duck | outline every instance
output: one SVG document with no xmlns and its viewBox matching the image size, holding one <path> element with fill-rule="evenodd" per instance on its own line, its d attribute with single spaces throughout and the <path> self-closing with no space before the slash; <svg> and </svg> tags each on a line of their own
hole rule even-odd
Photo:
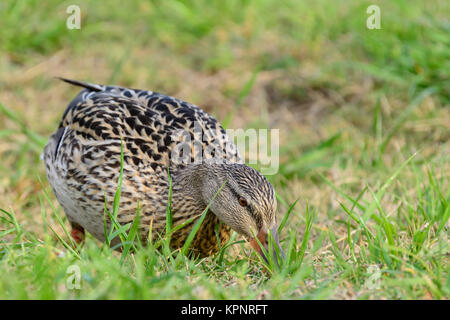
<svg viewBox="0 0 450 320">
<path fill-rule="evenodd" d="M 269 232 L 275 241 L 278 252 L 282 252 L 277 231 L 277 203 L 273 187 L 264 175 L 244 163 L 236 146 L 218 121 L 212 116 L 195 105 L 161 93 L 112 85 L 102 85 L 63 78 L 58 79 L 82 89 L 65 109 L 56 131 L 50 136 L 43 153 L 48 181 L 57 200 L 64 211 L 71 228 L 71 236 L 76 244 L 84 243 L 86 231 L 101 241 L 105 241 L 105 230 L 111 230 L 111 221 L 105 214 L 105 205 L 112 206 L 122 168 L 121 196 L 117 219 L 121 225 L 133 222 L 139 209 L 139 237 L 145 243 L 164 233 L 167 219 L 167 207 L 170 199 L 173 228 L 179 225 L 186 224 L 171 235 L 170 246 L 175 249 L 182 248 L 193 226 L 207 209 L 204 219 L 190 246 L 191 252 L 202 258 L 213 255 L 230 240 L 231 231 L 237 231 L 267 262 Z M 121 243 L 117 236 L 111 242 L 111 246 Z M 150 227 L 152 239 L 148 239 Z"/>
</svg>

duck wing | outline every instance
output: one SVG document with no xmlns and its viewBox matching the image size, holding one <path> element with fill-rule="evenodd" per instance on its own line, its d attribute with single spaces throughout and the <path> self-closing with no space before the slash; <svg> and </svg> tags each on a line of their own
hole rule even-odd
<svg viewBox="0 0 450 320">
<path fill-rule="evenodd" d="M 65 82 L 84 88 L 69 104 L 63 115 L 59 128 L 69 128 L 86 140 L 103 142 L 107 141 L 124 142 L 124 160 L 138 166 L 142 164 L 150 165 L 154 170 L 164 169 L 168 166 L 192 163 L 199 159 L 207 159 L 218 156 L 222 159 L 232 162 L 241 162 L 237 148 L 227 135 L 225 131 L 216 119 L 193 104 L 159 93 L 145 90 L 125 88 L 118 86 L 108 86 L 61 78 Z M 55 150 L 59 150 L 59 144 L 64 141 L 61 138 Z M 180 141 L 189 143 L 179 146 Z M 175 163 L 173 155 L 177 156 Z"/>
</svg>

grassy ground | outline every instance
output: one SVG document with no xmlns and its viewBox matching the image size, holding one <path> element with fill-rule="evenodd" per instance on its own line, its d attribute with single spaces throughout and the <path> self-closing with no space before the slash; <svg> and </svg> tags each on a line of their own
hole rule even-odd
<svg viewBox="0 0 450 320">
<path fill-rule="evenodd" d="M 450 294 L 448 239 L 450 154 L 450 75 L 449 1 L 284 1 L 282 6 L 279 1 L 109 1 L 108 5 L 91 1 L 7 1 L 0 2 L 0 232 L 0 299 L 129 298 L 174 299 L 178 298 L 247 299 L 448 299 Z M 152 247 L 140 248 L 133 254 L 119 255 L 89 237 L 79 255 L 65 248 L 67 223 L 58 220 L 65 216 L 52 194 L 39 156 L 48 137 L 55 129 L 65 107 L 78 90 L 55 80 L 53 76 L 150 89 L 172 95 L 199 105 L 232 128 L 280 128 L 280 166 L 278 174 L 268 177 L 278 193 L 279 222 L 293 208 L 281 235 L 282 245 L 289 255 L 288 263 L 268 277 L 247 244 L 238 243 L 225 249 L 217 256 L 202 260 L 191 260 L 166 248 L 160 253 Z M 66 7 L 72 4 L 81 5 L 81 30 L 67 30 L 66 25 Z M 381 30 L 366 29 L 366 8 L 374 3 L 381 7 Z M 79 268 L 81 274 L 80 289 L 70 289 L 70 276 Z"/>
</svg>

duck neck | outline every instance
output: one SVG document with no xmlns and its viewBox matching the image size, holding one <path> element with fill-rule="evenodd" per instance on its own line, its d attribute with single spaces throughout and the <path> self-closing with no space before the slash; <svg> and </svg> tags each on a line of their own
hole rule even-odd
<svg viewBox="0 0 450 320">
<path fill-rule="evenodd" d="M 197 165 L 191 165 L 184 168 L 175 170 L 171 174 L 173 195 L 178 194 L 176 195 L 184 196 L 195 199 L 199 203 L 203 204 L 201 193 L 202 186 L 203 182 L 201 177 L 203 170 Z"/>
<path fill-rule="evenodd" d="M 206 208 L 208 204 L 204 196 L 204 192 L 207 179 L 214 179 L 214 170 L 207 165 L 204 164 L 200 165 L 193 165 L 171 172 L 172 184 L 173 221 L 174 225 L 180 224 L 193 217 L 199 218 Z M 221 225 L 218 230 L 220 241 L 222 246 L 226 244 L 230 236 L 230 228 L 226 225 L 220 222 L 220 219 L 212 212 L 208 212 L 192 244 L 192 250 L 202 256 L 207 256 L 218 251 L 219 247 L 215 233 L 216 226 Z M 181 247 L 189 233 L 193 224 L 181 229 L 173 236 L 171 244 L 174 247 Z"/>
<path fill-rule="evenodd" d="M 171 171 L 172 187 L 173 212 L 180 217 L 187 217 L 203 212 L 207 205 L 204 200 L 203 193 L 202 195 L 204 177 L 207 171 L 200 165 L 189 165 L 189 166 Z"/>
</svg>

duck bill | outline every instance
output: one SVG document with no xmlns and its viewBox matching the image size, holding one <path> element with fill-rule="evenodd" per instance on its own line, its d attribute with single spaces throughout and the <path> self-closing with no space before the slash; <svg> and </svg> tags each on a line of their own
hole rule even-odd
<svg viewBox="0 0 450 320">
<path fill-rule="evenodd" d="M 267 230 L 261 229 L 256 237 L 250 240 L 250 244 L 255 251 L 258 252 L 267 263 L 269 263 L 269 259 L 266 257 L 265 253 L 261 247 L 261 245 L 264 247 L 266 252 L 269 253 L 269 248 L 268 244 L 269 238 Z M 277 225 L 270 230 L 272 237 L 275 242 L 271 252 L 274 261 L 278 262 L 278 256 L 282 261 L 285 257 L 285 254 L 281 248 L 277 231 Z M 280 254 L 277 254 L 277 250 L 278 252 Z"/>
</svg>

